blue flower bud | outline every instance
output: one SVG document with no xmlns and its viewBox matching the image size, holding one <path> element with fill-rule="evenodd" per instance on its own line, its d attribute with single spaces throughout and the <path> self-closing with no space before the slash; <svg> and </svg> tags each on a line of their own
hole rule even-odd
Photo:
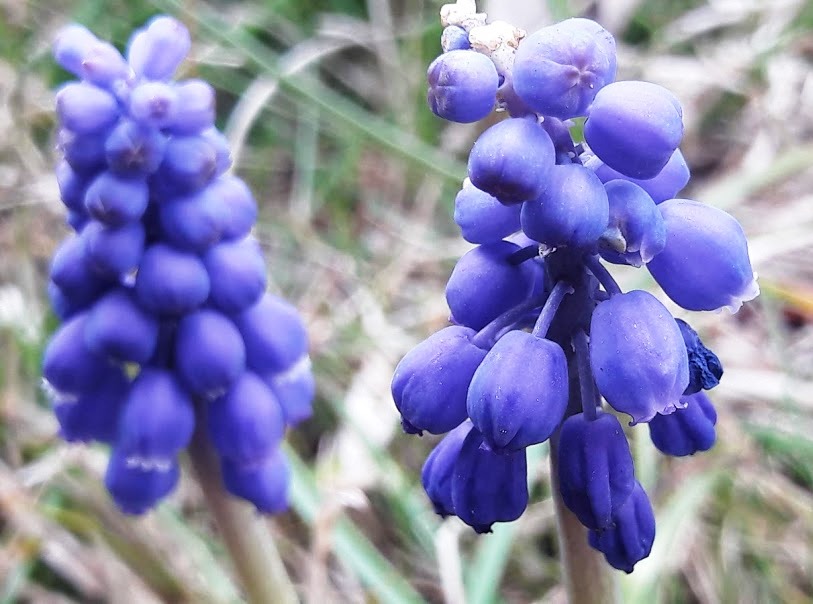
<svg viewBox="0 0 813 604">
<path fill-rule="evenodd" d="M 443 517 L 455 514 L 452 496 L 452 486 L 456 462 L 465 440 L 472 428 L 471 422 L 465 421 L 446 435 L 435 447 L 428 456 L 422 468 L 421 477 L 422 484 L 437 514 Z"/>
<path fill-rule="evenodd" d="M 468 390 L 467 405 L 468 415 L 492 450 L 499 453 L 503 450 L 516 451 L 547 440 L 561 423 L 568 403 L 568 373 L 565 355 L 559 344 L 516 329 L 502 336 L 477 367 Z"/>
<path fill-rule="evenodd" d="M 147 183 L 141 179 L 124 178 L 105 170 L 89 185 L 85 198 L 85 206 L 88 212 L 99 221 L 111 226 L 118 226 L 131 222 L 139 220 L 146 210 L 149 199 L 149 189 Z"/>
<path fill-rule="evenodd" d="M 94 270 L 87 252 L 82 235 L 70 237 L 64 240 L 57 250 L 52 260 L 50 271 L 50 278 L 71 301 L 74 306 L 85 307 L 94 301 L 115 283 L 109 278 L 103 276 Z"/>
<path fill-rule="evenodd" d="M 152 356 L 158 341 L 159 324 L 157 318 L 144 310 L 137 303 L 131 291 L 124 288 L 117 288 L 104 295 L 89 311 L 84 333 L 87 347 L 100 355 L 124 362 L 146 363 Z"/>
<path fill-rule="evenodd" d="M 486 351 L 473 344 L 471 340 L 476 333 L 473 329 L 461 326 L 451 326 L 438 331 L 406 354 L 395 369 L 391 390 L 395 404 L 402 416 L 402 423 L 406 432 L 419 433 L 425 430 L 433 434 L 445 433 L 462 423 L 467 418 L 466 397 L 473 374 L 486 355 Z"/>
<path fill-rule="evenodd" d="M 161 187 L 162 192 L 168 195 L 172 193 L 183 194 L 194 192 L 206 186 L 217 174 L 218 164 L 216 150 L 210 142 L 201 136 L 171 136 L 167 143 L 162 164 L 157 172 L 155 185 Z"/>
<path fill-rule="evenodd" d="M 185 107 L 180 105 L 178 95 L 174 87 L 168 84 L 160 82 L 145 82 L 132 89 L 129 99 L 129 112 L 133 120 L 142 125 L 158 129 L 164 128 L 173 122 L 177 113 L 185 111 Z"/>
<path fill-rule="evenodd" d="M 88 179 L 77 173 L 70 166 L 67 161 L 63 160 L 58 163 L 55 171 L 61 199 L 68 210 L 82 212 L 85 210 L 84 201 L 85 192 L 89 183 Z"/>
<path fill-rule="evenodd" d="M 688 357 L 680 330 L 666 308 L 653 295 L 641 290 L 634 290 L 624 294 L 616 294 L 596 307 L 591 321 L 590 340 L 590 361 L 599 391 L 613 408 L 632 417 L 633 423 L 647 422 L 658 413 L 667 414 L 681 406 L 680 398 L 689 382 Z"/>
<path fill-rule="evenodd" d="M 589 545 L 604 554 L 607 561 L 616 569 L 631 573 L 636 563 L 649 556 L 655 537 L 655 518 L 649 499 L 640 484 L 636 480 L 634 490 L 625 503 L 614 515 L 612 527 L 597 531 L 590 531 L 588 538 Z"/>
<path fill-rule="evenodd" d="M 162 80 L 169 79 L 183 60 L 191 48 L 191 40 L 187 28 L 174 18 L 166 16 L 156 16 L 145 27 L 137 31 L 130 39 L 127 51 L 127 59 L 137 77 L 141 77 L 151 80 Z"/>
<path fill-rule="evenodd" d="M 240 464 L 255 463 L 267 457 L 280 443 L 284 434 L 285 422 L 282 408 L 271 390 L 261 379 L 251 372 L 244 372 L 228 389 L 223 395 L 208 403 L 206 410 L 206 422 L 210 439 L 218 453 L 223 457 Z"/>
<path fill-rule="evenodd" d="M 145 127 L 129 119 L 122 119 L 112 131 L 105 141 L 105 155 L 110 171 L 123 176 L 133 178 L 146 176 L 156 171 L 162 162 L 166 145 L 166 138 L 160 131 L 153 128 Z"/>
<path fill-rule="evenodd" d="M 431 110 L 441 118 L 455 122 L 468 123 L 477 121 L 487 116 L 494 108 L 499 80 L 496 68 L 489 57 L 471 50 L 452 50 L 437 57 L 428 68 L 427 75 L 429 86 L 427 98 Z"/>
<path fill-rule="evenodd" d="M 471 429 L 464 441 L 454 467 L 454 475 L 452 481 L 452 499 L 454 512 L 462 521 L 471 526 L 479 533 L 490 532 L 493 522 L 507 522 L 515 520 L 521 516 L 528 504 L 527 473 L 526 454 L 524 450 L 499 454 L 492 451 L 485 442 L 481 434 L 475 429 Z"/>
<path fill-rule="evenodd" d="M 182 110 L 175 115 L 168 128 L 173 134 L 192 135 L 199 134 L 213 126 L 215 121 L 215 91 L 207 82 L 197 79 L 190 79 L 178 83 L 175 88 L 178 98 L 178 103 Z"/>
<path fill-rule="evenodd" d="M 594 21 L 589 29 L 579 25 L 587 19 L 578 19 L 561 22 L 541 29 L 522 40 L 516 52 L 513 69 L 514 87 L 517 93 L 528 106 L 540 113 L 564 119 L 585 115 L 587 108 L 599 90 L 614 80 L 616 70 L 615 43 L 611 35 Z"/>
<path fill-rule="evenodd" d="M 457 26 L 450 26 L 445 27 L 441 35 L 441 46 L 444 52 L 449 52 L 455 50 L 467 50 L 471 48 L 471 46 L 468 38 L 468 34 L 464 28 Z"/>
<path fill-rule="evenodd" d="M 118 508 L 126 514 L 139 515 L 145 513 L 171 492 L 177 484 L 180 474 L 179 465 L 175 459 L 167 460 L 157 464 L 144 463 L 140 460 L 132 458 L 126 454 L 114 449 L 110 458 L 105 476 L 105 484 Z"/>
<path fill-rule="evenodd" d="M 315 383 L 309 355 L 305 355 L 299 360 L 286 370 L 268 374 L 263 377 L 267 384 L 271 389 L 281 406 L 284 414 L 286 424 L 292 426 L 296 425 L 311 417 L 313 410 L 312 403 L 315 393 Z"/>
<path fill-rule="evenodd" d="M 505 204 L 518 203 L 537 198 L 544 188 L 551 170 L 555 163 L 555 151 L 549 135 L 534 117 L 506 119 L 492 126 L 483 132 L 476 141 L 469 155 L 468 174 L 473 185 L 479 189 L 488 193 Z"/>
<path fill-rule="evenodd" d="M 265 294 L 257 303 L 234 317 L 234 321 L 245 343 L 247 364 L 248 368 L 262 376 L 289 369 L 308 353 L 308 335 L 304 324 L 296 308 L 286 301 L 272 294 Z"/>
<path fill-rule="evenodd" d="M 121 413 L 117 449 L 128 456 L 138 459 L 145 463 L 154 461 L 171 459 L 190 442 L 195 426 L 195 414 L 192 400 L 175 375 L 167 370 L 148 367 L 143 369 L 133 382 Z"/>
<path fill-rule="evenodd" d="M 131 77 L 130 68 L 118 49 L 108 42 L 98 41 L 88 48 L 86 53 L 82 59 L 79 77 L 93 84 L 115 91 L 118 84 L 128 81 Z"/>
<path fill-rule="evenodd" d="M 46 346 L 43 357 L 43 378 L 60 394 L 69 394 L 78 395 L 92 390 L 102 375 L 114 369 L 106 358 L 94 352 L 87 347 L 84 334 L 88 318 L 88 313 L 81 313 L 74 316 L 56 331 Z"/>
<path fill-rule="evenodd" d="M 651 197 L 640 186 L 625 180 L 617 179 L 606 183 L 605 187 L 609 201 L 610 215 L 608 230 L 602 239 L 601 256 L 609 262 L 617 264 L 626 264 L 638 267 L 648 262 L 664 249 L 666 241 L 666 227 L 660 212 Z"/>
<path fill-rule="evenodd" d="M 225 459 L 221 459 L 221 467 L 224 486 L 231 494 L 251 502 L 260 513 L 273 514 L 285 511 L 288 506 L 288 490 L 290 474 L 289 464 L 283 452 L 278 449 L 260 462 L 252 464 L 241 464 Z"/>
<path fill-rule="evenodd" d="M 581 412 L 566 419 L 561 428 L 559 439 L 559 486 L 564 503 L 578 518 L 583 525 L 592 529 L 603 529 L 611 526 L 614 514 L 619 511 L 633 491 L 635 483 L 633 461 L 629 446 L 621 425 L 613 415 L 601 413 L 592 421 Z"/>
<path fill-rule="evenodd" d="M 170 199 L 160 205 L 160 224 L 167 241 L 179 248 L 201 252 L 220 242 L 224 229 L 230 211 L 222 199 L 213 194 L 210 186 L 194 193 Z"/>
<path fill-rule="evenodd" d="M 114 442 L 118 436 L 119 418 L 130 384 L 122 369 L 115 369 L 98 374 L 96 384 L 88 391 L 77 396 L 60 397 L 58 394 L 53 402 L 53 409 L 60 426 L 60 436 L 68 442 L 82 442 L 97 441 L 110 444 Z"/>
<path fill-rule="evenodd" d="M 698 335 L 686 322 L 680 319 L 676 320 L 684 340 L 688 355 L 690 377 L 689 384 L 683 394 L 690 395 L 697 393 L 701 390 L 709 390 L 718 385 L 723 373 L 723 367 L 717 356 L 703 344 Z"/>
<path fill-rule="evenodd" d="M 676 149 L 665 166 L 656 176 L 645 180 L 633 178 L 622 174 L 595 158 L 595 163 L 588 162 L 587 166 L 594 169 L 596 174 L 604 184 L 617 179 L 625 180 L 637 185 L 649 194 L 656 204 L 676 197 L 679 192 L 686 186 L 690 178 L 690 170 L 680 150 Z"/>
<path fill-rule="evenodd" d="M 56 95 L 56 111 L 62 126 L 73 132 L 80 134 L 89 134 L 98 132 L 106 129 L 113 125 L 119 117 L 119 109 L 116 99 L 106 90 L 85 82 L 70 82 L 62 87 Z"/>
<path fill-rule="evenodd" d="M 683 135 L 682 108 L 672 93 L 659 85 L 638 81 L 622 81 L 607 85 L 597 93 L 584 128 L 584 136 L 591 150 L 607 165 L 625 175 L 639 179 L 653 178 L 663 169 L 679 145 Z"/>
<path fill-rule="evenodd" d="M 717 414 L 711 402 L 706 394 L 701 392 L 683 398 L 682 402 L 687 406 L 670 415 L 654 417 L 649 424 L 650 436 L 656 447 L 663 453 L 674 456 L 683 456 L 692 455 L 697 452 L 711 449 L 715 443 Z"/>
<path fill-rule="evenodd" d="M 133 271 L 137 268 L 143 255 L 145 240 L 145 231 L 141 222 L 133 222 L 114 227 L 107 226 L 97 220 L 90 220 L 83 229 L 81 236 L 87 261 L 91 268 L 99 274 L 116 280 Z"/>
<path fill-rule="evenodd" d="M 178 373 L 185 385 L 192 393 L 202 395 L 218 395 L 231 386 L 244 370 L 246 362 L 246 349 L 240 333 L 234 323 L 226 316 L 213 310 L 204 309 L 184 316 L 178 323 L 175 346 L 175 362 Z"/>
<path fill-rule="evenodd" d="M 105 144 L 109 134 L 108 131 L 97 132 L 89 134 L 79 134 L 63 129 L 58 132 L 57 148 L 63 153 L 65 160 L 76 173 L 89 177 L 95 176 L 98 172 L 106 167 Z"/>
<path fill-rule="evenodd" d="M 566 247 L 585 248 L 592 247 L 607 227 L 609 216 L 609 206 L 606 192 L 602 184 L 592 171 L 578 164 L 555 165 L 551 171 L 544 190 L 537 198 L 526 202 L 522 205 L 521 221 L 523 231 L 531 238 L 550 247 Z"/>
<path fill-rule="evenodd" d="M 739 223 L 731 216 L 718 208 L 690 200 L 672 199 L 658 205 L 666 224 L 667 236 L 665 249 L 646 266 L 654 278 L 672 300 L 687 310 L 715 310 L 726 308 L 735 313 L 744 302 L 758 296 L 759 290 L 750 262 L 745 235 Z"/>
<path fill-rule="evenodd" d="M 467 252 L 457 263 L 448 281 L 446 288 L 446 299 L 455 322 L 477 330 L 481 329 L 498 316 L 527 299 L 535 283 L 536 273 L 533 266 L 528 263 L 513 264 L 508 260 L 512 254 L 520 250 L 519 246 L 504 240 L 494 243 L 481 245 Z"/>
<path fill-rule="evenodd" d="M 520 205 L 506 206 L 489 194 L 476 188 L 467 177 L 464 182 L 461 190 L 455 198 L 454 221 L 460 228 L 464 239 L 472 243 L 480 244 L 497 242 L 520 229 Z"/>
<path fill-rule="evenodd" d="M 78 77 L 82 77 L 82 64 L 89 54 L 91 47 L 99 42 L 95 35 L 82 25 L 70 24 L 60 29 L 54 41 L 53 48 L 53 55 L 56 62 L 64 69 L 72 73 Z"/>
<path fill-rule="evenodd" d="M 230 175 L 223 175 L 208 186 L 209 195 L 221 200 L 228 210 L 222 229 L 222 234 L 225 239 L 238 239 L 247 235 L 257 218 L 257 204 L 251 192 L 243 180 Z"/>
<path fill-rule="evenodd" d="M 215 150 L 216 162 L 216 174 L 222 175 L 232 166 L 232 159 L 228 141 L 224 135 L 216 128 L 212 126 L 200 132 L 199 136 L 207 141 Z M 240 233 L 241 236 L 246 233 Z"/>
<path fill-rule="evenodd" d="M 208 274 L 202 261 L 195 255 L 183 252 L 161 243 L 155 243 L 144 252 L 135 283 L 135 291 L 141 305 L 150 312 L 162 315 L 176 315 L 188 312 L 203 304 L 209 295 L 210 285 Z"/>
<path fill-rule="evenodd" d="M 239 312 L 256 303 L 262 295 L 266 286 L 266 266 L 259 243 L 252 236 L 236 242 L 221 242 L 208 250 L 203 258 L 211 283 L 209 302 L 223 312 L 231 314 Z"/>
</svg>

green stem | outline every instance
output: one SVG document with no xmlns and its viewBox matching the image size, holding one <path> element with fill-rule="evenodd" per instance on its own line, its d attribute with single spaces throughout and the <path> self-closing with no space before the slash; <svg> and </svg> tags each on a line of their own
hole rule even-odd
<svg viewBox="0 0 813 604">
<path fill-rule="evenodd" d="M 550 460 L 553 497 L 556 516 L 563 582 L 567 592 L 569 604 L 615 604 L 620 601 L 614 571 L 604 559 L 602 554 L 590 547 L 587 541 L 587 532 L 578 519 L 564 504 L 560 493 L 558 475 L 558 459 L 559 447 L 558 433 L 550 440 Z"/>
<path fill-rule="evenodd" d="M 222 536 L 245 592 L 246 600 L 252 604 L 266 604 L 272 602 L 282 604 L 297 604 L 299 600 L 263 517 L 253 512 L 250 506 L 230 496 L 222 487 L 219 462 L 204 433 L 198 429 L 188 450 L 194 470 L 209 507 Z"/>
</svg>

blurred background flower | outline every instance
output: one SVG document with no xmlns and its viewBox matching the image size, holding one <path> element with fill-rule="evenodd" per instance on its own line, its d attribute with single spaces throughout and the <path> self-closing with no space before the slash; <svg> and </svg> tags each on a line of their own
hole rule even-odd
<svg viewBox="0 0 813 604">
<path fill-rule="evenodd" d="M 181 75 L 205 77 L 218 89 L 218 124 L 230 139 L 237 173 L 249 182 L 260 205 L 258 236 L 268 257 L 269 289 L 293 301 L 307 321 L 318 388 L 315 415 L 287 437 L 293 470 L 292 511 L 272 522 L 284 559 L 305 600 L 316 602 L 562 602 L 546 450 L 538 446 L 530 457 L 531 507 L 518 523 L 497 526 L 493 535 L 475 538 L 459 521 L 436 518 L 420 486 L 420 465 L 437 438 L 402 436 L 389 388 L 394 366 L 407 350 L 447 323 L 443 287 L 456 259 L 468 250 L 452 219 L 454 197 L 465 174 L 464 157 L 483 126 L 443 123 L 425 106 L 425 69 L 439 52 L 439 2 L 408 0 L 99 1 L 1 2 L 0 16 L 0 594 L 5 602 L 234 602 L 241 597 L 196 485 L 187 482 L 153 514 L 137 521 L 120 515 L 100 485 L 106 454 L 100 449 L 69 446 L 56 437 L 56 422 L 39 387 L 41 350 L 55 323 L 45 299 L 48 259 L 67 229 L 53 173 L 55 141 L 54 88 L 69 77 L 50 59 L 52 36 L 65 22 L 78 21 L 119 46 L 154 13 L 169 12 L 188 24 L 195 42 Z M 744 225 L 763 294 L 735 315 L 696 315 L 690 321 L 725 366 L 725 375 L 711 396 L 719 412 L 717 445 L 709 452 L 685 459 L 659 457 L 644 427 L 630 428 L 638 478 L 653 500 L 659 529 L 652 555 L 622 581 L 624 602 L 801 602 L 813 600 L 813 255 L 813 6 L 804 0 L 726 2 L 718 0 L 500 0 L 483 5 L 492 19 L 505 18 L 530 30 L 570 15 L 592 16 L 619 40 L 619 79 L 640 78 L 667 86 L 682 102 L 687 130 L 681 150 L 694 173 L 686 196 L 724 208 Z M 655 287 L 646 272 L 613 267 L 623 289 Z M 678 317 L 687 315 L 661 295 Z"/>
</svg>

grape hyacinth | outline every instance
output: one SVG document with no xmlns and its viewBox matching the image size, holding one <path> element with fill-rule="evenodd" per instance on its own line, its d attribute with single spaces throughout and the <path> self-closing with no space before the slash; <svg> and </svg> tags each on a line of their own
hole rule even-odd
<svg viewBox="0 0 813 604">
<path fill-rule="evenodd" d="M 722 364 L 687 323 L 676 319 L 655 296 L 639 289 L 623 293 L 602 261 L 647 268 L 672 301 L 687 310 L 735 310 L 759 293 L 742 227 L 721 209 L 677 197 L 689 180 L 689 170 L 679 147 L 683 132 L 681 104 L 670 91 L 649 82 L 616 80 L 616 46 L 612 35 L 593 20 L 573 18 L 528 34 L 504 22 L 489 23 L 472 0 L 460 0 L 441 9 L 443 52 L 428 70 L 431 110 L 444 119 L 467 123 L 494 110 L 503 115 L 476 139 L 468 159 L 468 176 L 455 200 L 455 220 L 467 241 L 477 245 L 459 260 L 445 288 L 452 323 L 411 350 L 396 368 L 391 390 L 407 433 L 448 433 L 428 456 L 421 481 L 437 513 L 456 516 L 479 532 L 489 532 L 491 524 L 519 518 L 528 501 L 525 448 L 549 440 L 555 451 L 556 495 L 586 528 L 582 538 L 614 567 L 628 572 L 650 552 L 656 534 L 651 502 L 636 478 L 625 428 L 615 415 L 628 414 L 632 424 L 647 424 L 654 444 L 663 454 L 682 456 L 709 449 L 715 441 L 716 411 L 704 391 L 714 387 L 722 376 Z M 572 130 L 575 118 L 584 119 L 584 141 L 574 140 Z"/>
<path fill-rule="evenodd" d="M 222 467 L 222 488 L 268 514 L 287 508 L 288 462 L 279 448 L 285 429 L 309 417 L 314 390 L 305 325 L 293 306 L 266 291 L 266 269 L 260 245 L 250 232 L 257 217 L 257 205 L 245 182 L 228 172 L 231 162 L 225 137 L 215 128 L 215 92 L 204 80 L 171 80 L 192 45 L 186 27 L 172 17 L 157 16 L 132 35 L 125 56 L 80 25 L 68 25 L 58 35 L 53 49 L 56 62 L 80 79 L 63 85 L 55 97 L 62 157 L 56 177 L 74 232 L 58 248 L 51 266 L 49 294 L 55 312 L 62 322 L 44 352 L 43 375 L 64 438 L 69 441 L 100 441 L 113 447 L 104 482 L 120 510 L 137 515 L 149 510 L 174 489 L 179 477 L 178 455 L 189 445 L 195 430 L 209 439 Z"/>
</svg>

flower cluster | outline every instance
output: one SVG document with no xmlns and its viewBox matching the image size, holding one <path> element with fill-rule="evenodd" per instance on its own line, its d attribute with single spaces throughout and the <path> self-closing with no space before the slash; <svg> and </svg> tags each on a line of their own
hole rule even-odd
<svg viewBox="0 0 813 604">
<path fill-rule="evenodd" d="M 143 514 L 173 489 L 179 477 L 178 454 L 189 444 L 196 427 L 208 436 L 220 459 L 225 489 L 253 503 L 261 512 L 278 512 L 287 506 L 288 465 L 279 447 L 285 428 L 310 416 L 314 384 L 310 368 L 306 329 L 296 310 L 287 302 L 266 292 L 266 269 L 259 243 L 250 233 L 257 216 L 257 204 L 244 181 L 228 173 L 231 162 L 227 141 L 215 126 L 215 93 L 209 84 L 197 78 L 175 82 L 171 78 L 191 47 L 189 32 L 178 20 L 160 15 L 132 35 L 125 56 L 80 25 L 69 25 L 59 33 L 53 50 L 57 63 L 80 78 L 61 87 L 56 96 L 60 149 L 64 157 L 57 169 L 58 186 L 74 232 L 55 252 L 50 272 L 49 294 L 55 313 L 63 322 L 46 346 L 42 373 L 65 439 L 72 441 L 99 441 L 113 446 L 104 482 L 123 512 Z"/>
<path fill-rule="evenodd" d="M 443 6 L 443 53 L 428 67 L 428 103 L 439 117 L 458 122 L 474 122 L 497 110 L 506 115 L 478 137 L 468 158 L 468 176 L 456 198 L 454 218 L 466 240 L 478 245 L 459 260 L 445 288 L 452 323 L 411 350 L 396 368 L 391 390 L 407 433 L 448 434 L 428 456 L 421 480 L 438 514 L 455 515 L 481 533 L 494 523 L 518 519 L 528 503 L 525 448 L 552 439 L 559 452 L 558 482 L 563 501 L 589 531 L 588 541 L 614 567 L 628 571 L 650 552 L 655 533 L 654 515 L 646 494 L 636 479 L 628 440 L 615 412 L 630 415 L 633 424 L 647 424 L 655 447 L 669 455 L 688 455 L 711 448 L 715 440 L 716 411 L 703 391 L 718 384 L 723 367 L 687 323 L 675 319 L 656 297 L 640 289 L 622 293 L 603 262 L 646 268 L 671 299 L 686 310 L 736 309 L 758 293 L 742 228 L 729 214 L 708 205 L 676 197 L 691 176 L 679 148 L 683 132 L 681 104 L 669 91 L 653 83 L 616 80 L 616 51 L 614 37 L 591 19 L 571 18 L 528 35 L 504 22 L 488 23 L 470 0 Z M 574 140 L 571 128 L 583 119 L 583 141 Z"/>
</svg>

